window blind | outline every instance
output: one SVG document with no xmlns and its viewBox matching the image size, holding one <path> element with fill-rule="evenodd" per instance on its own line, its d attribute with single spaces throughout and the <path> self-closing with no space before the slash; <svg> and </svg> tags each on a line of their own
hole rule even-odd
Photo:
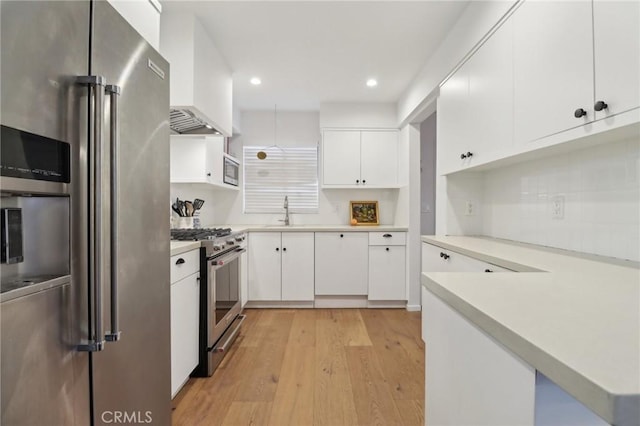
<svg viewBox="0 0 640 426">
<path fill-rule="evenodd" d="M 319 204 L 318 189 L 318 152 L 317 147 L 294 147 L 282 149 L 278 147 L 263 148 L 259 147 L 244 147 L 243 151 L 244 161 L 244 177 L 243 181 L 244 189 L 244 213 L 283 213 L 284 197 L 288 195 L 290 213 L 317 213 Z M 263 160 L 258 159 L 257 153 L 263 150 L 268 156 Z"/>
</svg>

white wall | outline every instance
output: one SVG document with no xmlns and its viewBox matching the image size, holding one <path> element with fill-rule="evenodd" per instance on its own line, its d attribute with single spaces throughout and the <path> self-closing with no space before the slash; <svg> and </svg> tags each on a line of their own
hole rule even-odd
<svg viewBox="0 0 640 426">
<path fill-rule="evenodd" d="M 640 139 L 616 141 L 562 155 L 546 158 L 486 172 L 484 177 L 483 194 L 482 231 L 488 236 L 631 260 L 640 261 Z M 551 199 L 557 196 L 564 197 L 564 219 L 553 219 L 551 212 Z"/>
<path fill-rule="evenodd" d="M 398 128 L 396 103 L 323 103 L 320 107 L 320 128 L 380 128 L 385 129 Z"/>
<path fill-rule="evenodd" d="M 441 82 L 497 23 L 516 2 L 512 0 L 506 1 L 495 1 L 472 1 L 466 9 L 435 52 L 430 58 L 404 93 L 398 102 L 397 109 L 398 114 L 397 123 L 413 122 L 412 114 L 415 114 L 429 94 L 434 91 Z"/>
<path fill-rule="evenodd" d="M 377 190 L 373 189 L 335 190 L 321 190 L 319 194 L 319 212 L 315 214 L 291 214 L 291 224 L 336 224 L 345 225 L 349 223 L 349 200 L 378 200 L 380 209 L 380 224 L 393 226 L 396 222 L 396 212 L 399 189 Z M 277 224 L 284 216 L 284 209 L 282 214 L 244 214 L 242 191 L 215 190 L 206 186 L 171 185 L 172 200 L 177 197 L 202 198 L 206 203 L 201 213 L 203 224 L 208 225 L 239 224 Z M 277 111 L 277 145 L 281 147 L 304 146 L 317 146 L 320 141 L 319 112 L 297 112 Z M 230 148 L 231 153 L 242 159 L 242 146 L 270 146 L 274 144 L 274 111 L 249 111 L 241 113 L 242 134 L 234 138 Z"/>
</svg>

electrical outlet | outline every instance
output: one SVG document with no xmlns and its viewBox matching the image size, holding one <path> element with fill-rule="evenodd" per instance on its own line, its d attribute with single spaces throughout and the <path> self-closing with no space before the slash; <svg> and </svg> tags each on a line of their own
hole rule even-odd
<svg viewBox="0 0 640 426">
<path fill-rule="evenodd" d="M 565 197 L 562 195 L 558 195 L 550 198 L 551 203 L 551 215 L 552 219 L 564 219 L 564 205 Z"/>
<path fill-rule="evenodd" d="M 465 206 L 465 215 L 467 216 L 471 216 L 475 214 L 475 208 L 474 204 L 470 201 L 466 201 Z"/>
</svg>

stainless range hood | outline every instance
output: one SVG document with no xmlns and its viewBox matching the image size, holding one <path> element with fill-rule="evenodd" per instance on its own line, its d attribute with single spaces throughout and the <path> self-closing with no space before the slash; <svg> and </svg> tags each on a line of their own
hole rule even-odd
<svg viewBox="0 0 640 426">
<path fill-rule="evenodd" d="M 170 128 L 173 133 L 178 134 L 211 134 L 218 135 L 223 134 L 204 119 L 200 116 L 190 108 L 170 108 Z"/>
</svg>

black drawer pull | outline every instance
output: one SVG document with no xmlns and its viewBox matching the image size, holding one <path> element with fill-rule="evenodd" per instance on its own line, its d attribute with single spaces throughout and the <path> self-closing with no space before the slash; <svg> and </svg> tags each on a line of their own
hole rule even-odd
<svg viewBox="0 0 640 426">
<path fill-rule="evenodd" d="M 344 236 L 344 234 L 340 234 L 340 238 L 343 238 Z"/>
<path fill-rule="evenodd" d="M 387 234 L 389 233 L 385 234 L 382 236 L 385 238 L 391 238 L 392 236 L 392 234 Z"/>
<path fill-rule="evenodd" d="M 487 269 L 486 268 L 484 272 L 487 273 L 492 273 L 493 271 L 494 270 Z"/>
<path fill-rule="evenodd" d="M 277 251 L 278 251 L 281 249 L 279 248 L 274 249 Z"/>
<path fill-rule="evenodd" d="M 390 247 L 389 249 L 387 246 L 386 251 L 390 251 Z"/>
<path fill-rule="evenodd" d="M 174 264 L 179 265 L 186 263 L 186 262 L 183 258 L 179 258 L 176 262 L 176 263 Z"/>
<path fill-rule="evenodd" d="M 447 254 L 443 252 L 441 252 L 440 255 L 440 257 L 444 259 L 445 260 L 447 260 L 450 256 Z"/>
</svg>

